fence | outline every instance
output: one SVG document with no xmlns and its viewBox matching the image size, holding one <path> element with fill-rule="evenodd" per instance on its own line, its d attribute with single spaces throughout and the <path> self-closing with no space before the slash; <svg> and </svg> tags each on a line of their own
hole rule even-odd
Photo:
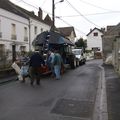
<svg viewBox="0 0 120 120">
<path fill-rule="evenodd" d="M 0 70 L 4 70 L 9 69 L 11 68 L 12 60 L 12 52 L 8 50 L 6 51 L 0 51 Z"/>
</svg>

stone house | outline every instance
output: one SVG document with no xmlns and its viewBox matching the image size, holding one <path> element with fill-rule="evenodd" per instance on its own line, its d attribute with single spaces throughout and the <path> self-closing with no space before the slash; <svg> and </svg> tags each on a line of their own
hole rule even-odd
<svg viewBox="0 0 120 120">
<path fill-rule="evenodd" d="M 103 61 L 105 62 L 108 56 L 110 56 L 112 53 L 113 44 L 114 34 L 113 29 L 116 27 L 114 26 L 107 26 L 103 36 L 102 37 L 102 41 L 103 51 L 102 49 L 103 53 Z"/>
<path fill-rule="evenodd" d="M 103 37 L 103 49 L 104 61 L 104 63 L 106 59 L 111 53 L 112 59 L 112 63 L 111 63 L 114 67 L 116 71 L 120 74 L 120 23 L 116 24 L 118 25 L 111 26 L 107 26 L 107 30 L 103 36 L 102 39 Z"/>
<path fill-rule="evenodd" d="M 113 60 L 113 65 L 116 71 L 120 74 L 120 36 L 116 36 L 113 42 L 113 48 L 112 52 Z"/>
</svg>

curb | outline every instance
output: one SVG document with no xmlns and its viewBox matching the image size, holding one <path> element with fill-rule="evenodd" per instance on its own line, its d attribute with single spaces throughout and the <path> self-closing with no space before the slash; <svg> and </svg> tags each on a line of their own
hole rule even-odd
<svg viewBox="0 0 120 120">
<path fill-rule="evenodd" d="M 101 66 L 100 67 L 102 70 L 101 77 L 102 75 L 101 84 L 101 93 L 100 106 L 100 111 L 101 115 L 100 116 L 100 120 L 108 120 L 108 116 L 107 105 L 107 98 L 106 87 L 105 74 L 104 68 Z"/>
<path fill-rule="evenodd" d="M 5 78 L 0 79 L 0 85 L 14 81 L 17 81 L 16 77 L 17 79 L 17 76 L 11 76 L 13 77 Z"/>
<path fill-rule="evenodd" d="M 104 68 L 101 66 L 98 67 L 101 69 L 100 78 L 99 80 L 97 93 L 95 103 L 94 112 L 93 116 L 93 120 L 108 120 L 108 115 L 107 106 L 107 102 L 106 89 L 105 74 Z"/>
</svg>

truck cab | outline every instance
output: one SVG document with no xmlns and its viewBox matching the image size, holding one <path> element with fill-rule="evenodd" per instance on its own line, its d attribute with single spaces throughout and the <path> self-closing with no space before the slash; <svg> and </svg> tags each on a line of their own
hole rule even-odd
<svg viewBox="0 0 120 120">
<path fill-rule="evenodd" d="M 83 49 L 72 49 L 72 53 L 75 55 L 76 59 L 76 65 L 78 66 L 86 63 L 86 59 L 85 55 L 83 51 Z"/>
</svg>

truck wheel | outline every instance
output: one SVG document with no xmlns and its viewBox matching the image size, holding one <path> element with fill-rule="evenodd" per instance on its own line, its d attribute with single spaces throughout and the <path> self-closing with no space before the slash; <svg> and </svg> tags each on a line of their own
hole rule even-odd
<svg viewBox="0 0 120 120">
<path fill-rule="evenodd" d="M 77 68 L 79 65 L 79 61 L 77 59 L 76 64 Z"/>
<path fill-rule="evenodd" d="M 79 61 L 79 66 L 83 64 L 81 63 L 83 62 Z"/>
<path fill-rule="evenodd" d="M 74 69 L 76 68 L 76 59 L 74 59 L 71 63 L 71 68 Z"/>
</svg>

